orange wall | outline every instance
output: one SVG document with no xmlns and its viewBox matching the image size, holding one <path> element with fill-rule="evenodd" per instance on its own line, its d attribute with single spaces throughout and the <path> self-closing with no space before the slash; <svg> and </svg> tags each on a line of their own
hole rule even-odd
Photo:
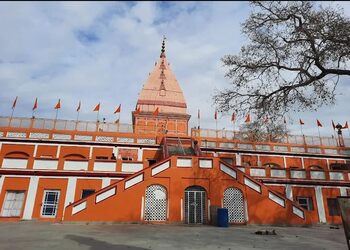
<svg viewBox="0 0 350 250">
<path fill-rule="evenodd" d="M 304 197 L 312 197 L 313 206 L 313 210 L 310 211 L 310 214 L 312 222 L 316 224 L 316 223 L 320 223 L 319 222 L 318 210 L 316 201 L 315 190 L 314 188 L 300 187 L 292 187 L 293 196 L 295 201 L 297 201 L 297 197 L 299 196 Z"/>
<path fill-rule="evenodd" d="M 340 224 L 342 223 L 341 216 L 331 216 L 329 215 L 329 211 L 327 203 L 327 198 L 335 198 L 338 196 L 340 196 L 340 190 L 337 188 L 322 188 L 323 201 L 325 209 L 326 217 L 327 222 L 331 224 Z"/>
<path fill-rule="evenodd" d="M 33 211 L 33 219 L 37 219 L 51 221 L 57 221 L 61 220 L 63 213 L 65 197 L 66 197 L 67 179 L 44 178 L 40 178 L 36 195 L 34 208 Z M 56 217 L 54 218 L 49 218 L 41 217 L 41 209 L 43 200 L 44 190 L 58 190 L 60 191 L 59 202 L 57 210 Z"/>
<path fill-rule="evenodd" d="M 36 157 L 40 158 L 38 157 L 48 156 L 52 158 L 56 158 L 57 151 L 58 147 L 57 146 L 43 145 L 38 145 L 37 150 Z"/>
<path fill-rule="evenodd" d="M 284 168 L 284 161 L 283 157 L 273 156 L 260 156 L 260 160 L 262 165 L 264 165 L 268 163 L 273 163 L 278 165 L 282 168 Z"/>
<path fill-rule="evenodd" d="M 78 179 L 76 185 L 75 196 L 74 201 L 81 199 L 83 189 L 93 189 L 96 191 L 100 190 L 102 185 L 102 180 L 100 179 Z"/>
<path fill-rule="evenodd" d="M 295 157 L 286 157 L 287 168 L 294 167 L 300 168 L 301 170 L 302 166 L 302 162 L 301 158 Z"/>
</svg>

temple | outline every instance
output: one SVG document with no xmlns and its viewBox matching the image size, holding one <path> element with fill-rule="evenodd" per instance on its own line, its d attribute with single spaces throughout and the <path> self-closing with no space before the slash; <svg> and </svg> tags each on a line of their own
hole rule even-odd
<svg viewBox="0 0 350 250">
<path fill-rule="evenodd" d="M 249 136 L 240 131 L 188 128 L 190 117 L 182 90 L 166 58 L 165 43 L 163 39 L 160 57 L 143 85 L 132 115 L 132 124 L 11 117 L 0 117 L 0 221 L 34 220 L 62 222 L 84 221 L 159 223 L 215 224 L 217 208 L 228 208 L 230 224 L 309 225 L 321 223 L 340 224 L 341 219 L 336 197 L 350 195 L 350 138 L 336 138 L 289 135 L 275 141 L 266 140 L 251 141 Z"/>
</svg>

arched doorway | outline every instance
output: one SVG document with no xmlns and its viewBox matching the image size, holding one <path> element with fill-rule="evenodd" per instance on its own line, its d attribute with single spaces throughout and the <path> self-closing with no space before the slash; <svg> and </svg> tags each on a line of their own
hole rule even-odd
<svg viewBox="0 0 350 250">
<path fill-rule="evenodd" d="M 245 208 L 243 196 L 241 189 L 231 187 L 229 188 L 228 188 L 224 191 L 224 195 L 223 206 L 228 209 L 229 222 L 232 223 L 244 223 L 246 222 L 245 215 Z"/>
<path fill-rule="evenodd" d="M 188 224 L 201 224 L 205 223 L 206 219 L 205 213 L 206 209 L 206 193 L 204 188 L 199 186 L 192 186 L 187 188 L 186 187 L 185 194 L 185 222 Z"/>
<path fill-rule="evenodd" d="M 167 195 L 166 188 L 160 185 L 152 185 L 147 187 L 145 197 L 145 198 L 144 221 L 164 221 L 166 220 L 167 210 Z"/>
</svg>

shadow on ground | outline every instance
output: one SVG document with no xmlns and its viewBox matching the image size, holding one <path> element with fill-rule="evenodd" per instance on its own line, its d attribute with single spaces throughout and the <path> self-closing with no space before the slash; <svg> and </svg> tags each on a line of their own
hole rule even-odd
<svg viewBox="0 0 350 250">
<path fill-rule="evenodd" d="M 77 243 L 85 245 L 90 246 L 90 250 L 102 250 L 100 249 L 109 250 L 147 250 L 146 248 L 124 245 L 115 244 L 111 244 L 104 241 L 97 240 L 93 238 L 89 237 L 85 237 L 76 235 L 72 235 L 70 234 L 65 236 L 66 239 L 72 240 L 77 242 Z"/>
</svg>

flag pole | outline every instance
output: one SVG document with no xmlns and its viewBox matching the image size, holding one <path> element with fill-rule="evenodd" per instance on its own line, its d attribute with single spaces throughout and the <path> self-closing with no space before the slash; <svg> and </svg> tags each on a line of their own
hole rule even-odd
<svg viewBox="0 0 350 250">
<path fill-rule="evenodd" d="M 319 126 L 317 126 L 318 129 L 318 133 L 320 141 L 320 145 L 322 145 L 322 141 L 320 131 Z"/>
<path fill-rule="evenodd" d="M 302 128 L 302 124 L 300 124 L 301 132 L 302 136 L 303 134 L 304 136 Z"/>
</svg>

